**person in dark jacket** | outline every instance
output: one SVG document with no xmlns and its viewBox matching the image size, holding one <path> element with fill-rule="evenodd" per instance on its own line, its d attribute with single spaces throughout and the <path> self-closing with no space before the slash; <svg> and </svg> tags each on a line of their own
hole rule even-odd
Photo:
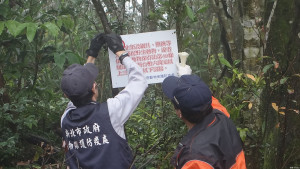
<svg viewBox="0 0 300 169">
<path fill-rule="evenodd" d="M 183 138 L 177 147 L 173 156 L 171 159 L 171 164 L 177 169 L 210 169 L 214 168 L 221 169 L 245 169 L 246 167 L 244 153 L 242 147 L 242 142 L 235 126 L 229 118 L 229 114 L 224 106 L 222 106 L 217 99 L 213 97 L 211 91 L 201 78 L 196 75 L 191 75 L 191 68 L 187 65 L 184 67 L 178 64 L 177 67 L 179 72 L 178 73 L 181 77 L 170 76 L 165 79 L 162 84 L 163 93 L 169 98 L 174 106 L 177 115 L 186 125 L 189 131 Z M 188 72 L 187 74 L 183 72 Z"/>
<path fill-rule="evenodd" d="M 141 67 L 134 62 L 125 51 L 123 46 L 121 36 L 114 34 L 98 34 L 91 42 L 90 48 L 86 52 L 88 56 L 86 65 L 74 64 L 69 66 L 63 73 L 61 84 L 61 88 L 63 92 L 70 100 L 69 104 L 61 118 L 61 125 L 64 133 L 63 137 L 66 148 L 66 154 L 65 161 L 68 168 L 75 169 L 124 169 L 135 168 L 132 164 L 133 160 L 132 153 L 125 136 L 124 125 L 140 102 L 148 85 L 142 71 Z M 99 51 L 105 42 L 109 48 L 119 59 L 121 64 L 125 66 L 128 73 L 128 83 L 124 89 L 117 95 L 113 98 L 108 98 L 106 102 L 102 103 L 97 103 L 98 91 L 98 87 L 96 80 L 98 73 L 98 69 L 94 63 Z"/>
</svg>

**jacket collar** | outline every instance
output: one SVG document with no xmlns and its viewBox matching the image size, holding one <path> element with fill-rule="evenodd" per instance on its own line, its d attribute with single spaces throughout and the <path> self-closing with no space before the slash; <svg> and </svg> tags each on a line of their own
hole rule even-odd
<svg viewBox="0 0 300 169">
<path fill-rule="evenodd" d="M 207 127 L 211 125 L 212 121 L 213 123 L 215 119 L 215 115 L 212 111 L 212 113 L 208 114 L 200 123 L 196 124 L 193 128 L 189 130 L 187 134 L 184 136 L 180 144 L 185 145 L 187 145 L 192 138 L 197 135 L 202 131 L 206 129 Z"/>
</svg>

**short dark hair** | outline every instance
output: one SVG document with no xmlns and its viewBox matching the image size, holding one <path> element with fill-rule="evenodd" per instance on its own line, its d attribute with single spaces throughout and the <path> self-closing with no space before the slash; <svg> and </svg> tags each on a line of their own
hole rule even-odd
<svg viewBox="0 0 300 169">
<path fill-rule="evenodd" d="M 89 91 L 87 95 L 82 96 L 78 97 L 73 97 L 69 98 L 72 102 L 74 105 L 74 106 L 79 107 L 83 106 L 91 102 L 92 101 L 93 93 L 92 91 Z"/>
<path fill-rule="evenodd" d="M 178 106 L 174 100 L 172 100 L 173 105 L 176 110 L 181 110 L 182 116 L 187 120 L 192 123 L 196 124 L 201 122 L 204 118 L 206 116 L 211 113 L 213 109 L 211 105 L 208 105 L 208 107 L 202 111 L 198 112 L 185 111 L 184 109 L 180 109 L 179 104 Z"/>
</svg>

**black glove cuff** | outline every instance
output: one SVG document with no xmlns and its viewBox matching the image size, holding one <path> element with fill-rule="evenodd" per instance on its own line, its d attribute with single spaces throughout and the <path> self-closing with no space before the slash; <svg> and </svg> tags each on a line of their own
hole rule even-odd
<svg viewBox="0 0 300 169">
<path fill-rule="evenodd" d="M 129 56 L 129 54 L 127 52 L 122 54 L 119 56 L 120 63 L 123 64 L 123 62 L 122 62 L 124 58 Z"/>
<path fill-rule="evenodd" d="M 86 52 L 87 56 L 91 56 L 95 58 L 98 56 L 98 52 L 93 51 L 95 50 L 87 49 Z"/>
<path fill-rule="evenodd" d="M 116 44 L 115 44 L 111 46 L 109 46 L 110 50 L 114 53 L 117 53 L 119 51 L 124 51 L 125 50 L 124 47 Z"/>
</svg>

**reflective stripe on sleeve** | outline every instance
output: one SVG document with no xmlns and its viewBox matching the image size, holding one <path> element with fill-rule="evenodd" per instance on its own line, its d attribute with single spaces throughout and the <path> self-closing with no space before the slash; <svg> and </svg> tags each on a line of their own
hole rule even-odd
<svg viewBox="0 0 300 169">
<path fill-rule="evenodd" d="M 192 160 L 187 162 L 186 162 L 182 168 L 183 169 L 213 169 L 213 167 L 209 164 L 206 162 L 198 160 Z"/>
<path fill-rule="evenodd" d="M 237 155 L 236 159 L 236 163 L 229 169 L 246 169 L 246 165 L 245 158 L 243 150 Z"/>
</svg>

